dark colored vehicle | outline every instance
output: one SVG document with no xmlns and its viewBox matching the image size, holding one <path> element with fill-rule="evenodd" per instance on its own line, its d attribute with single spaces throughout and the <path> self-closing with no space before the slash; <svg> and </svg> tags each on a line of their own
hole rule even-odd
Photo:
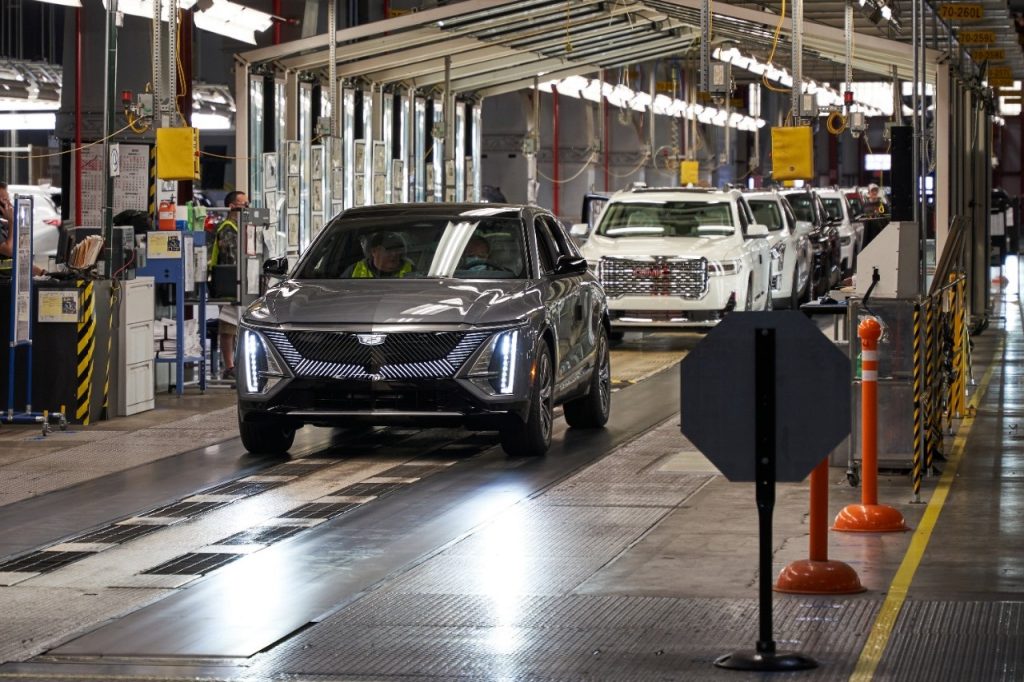
<svg viewBox="0 0 1024 682">
<path fill-rule="evenodd" d="M 809 237 L 813 247 L 814 260 L 812 281 L 814 296 L 822 296 L 839 283 L 841 276 L 841 242 L 837 224 L 831 220 L 817 193 L 812 190 L 795 190 L 782 193 L 792 208 L 798 220 L 808 221 L 813 227 Z"/>
<path fill-rule="evenodd" d="M 503 449 L 515 456 L 543 455 L 550 445 L 554 407 L 563 403 L 565 418 L 571 427 L 602 427 L 610 410 L 609 320 L 604 291 L 555 216 L 537 207 L 484 204 L 436 204 L 383 205 L 350 209 L 333 219 L 304 253 L 290 275 L 244 312 L 239 331 L 238 417 L 243 444 L 250 452 L 281 453 L 291 446 L 295 429 L 303 425 L 346 426 L 358 423 L 438 426 L 460 424 L 472 429 L 499 430 Z M 279 258 L 265 264 L 266 273 L 283 277 L 288 264 Z"/>
</svg>

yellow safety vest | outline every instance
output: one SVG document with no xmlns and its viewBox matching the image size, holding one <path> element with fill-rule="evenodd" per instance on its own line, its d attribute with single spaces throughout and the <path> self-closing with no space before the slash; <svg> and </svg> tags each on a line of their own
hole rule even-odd
<svg viewBox="0 0 1024 682">
<path fill-rule="evenodd" d="M 219 237 L 222 230 L 229 228 L 233 229 L 238 233 L 238 226 L 229 218 L 225 218 L 218 226 L 214 236 L 213 243 L 209 253 L 208 262 L 208 266 L 212 267 L 214 265 L 218 264 L 217 260 L 219 255 Z"/>
<path fill-rule="evenodd" d="M 354 267 L 351 278 L 373 278 L 377 276 L 369 266 L 368 262 L 364 259 L 359 261 Z M 387 277 L 403 277 L 413 270 L 412 263 L 406 260 L 403 264 L 399 271 Z"/>
</svg>

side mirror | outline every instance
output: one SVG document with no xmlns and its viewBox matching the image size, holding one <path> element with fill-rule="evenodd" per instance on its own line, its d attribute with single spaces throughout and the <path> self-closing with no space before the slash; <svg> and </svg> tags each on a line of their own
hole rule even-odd
<svg viewBox="0 0 1024 682">
<path fill-rule="evenodd" d="M 287 275 L 289 265 L 287 257 L 280 257 L 266 260 L 263 265 L 263 274 L 273 276 L 277 276 L 282 277 Z"/>
<path fill-rule="evenodd" d="M 814 227 L 812 223 L 808 221 L 800 220 L 795 221 L 795 233 L 798 235 L 809 235 L 814 231 Z"/>
<path fill-rule="evenodd" d="M 589 225 L 586 223 L 576 223 L 571 226 L 570 232 L 571 236 L 576 237 L 586 237 L 589 232 Z"/>
<path fill-rule="evenodd" d="M 754 238 L 763 238 L 769 236 L 769 231 L 766 225 L 758 223 L 750 223 L 747 228 L 747 237 Z"/>
<path fill-rule="evenodd" d="M 555 265 L 554 274 L 559 276 L 585 274 L 588 270 L 587 262 L 585 258 L 577 258 L 566 255 L 561 255 Z"/>
</svg>

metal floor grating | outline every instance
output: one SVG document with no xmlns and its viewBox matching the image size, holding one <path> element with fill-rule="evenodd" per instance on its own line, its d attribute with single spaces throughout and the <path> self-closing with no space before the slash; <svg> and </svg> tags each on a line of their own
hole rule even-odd
<svg viewBox="0 0 1024 682">
<path fill-rule="evenodd" d="M 160 575 L 203 575 L 246 555 L 230 553 L 189 553 L 172 559 L 148 570 L 140 572 L 141 574 Z"/>
<path fill-rule="evenodd" d="M 36 551 L 16 559 L 0 563 L 0 572 L 20 572 L 43 573 L 52 571 L 96 553 L 94 552 L 72 551 Z"/>
<path fill-rule="evenodd" d="M 72 538 L 67 542 L 90 543 L 106 543 L 119 544 L 142 537 L 165 527 L 157 525 L 113 524 L 106 527 Z"/>
<path fill-rule="evenodd" d="M 150 517 L 180 517 L 185 518 L 190 517 L 208 512 L 230 504 L 230 501 L 220 501 L 216 502 L 204 501 L 187 501 L 183 500 L 175 503 L 146 512 L 143 516 Z"/>
<path fill-rule="evenodd" d="M 394 482 L 387 482 L 385 483 L 356 483 L 332 492 L 328 495 L 335 496 L 371 496 L 380 497 L 409 484 Z M 378 475 L 381 476 L 391 475 L 386 472 Z"/>
<path fill-rule="evenodd" d="M 264 526 L 250 529 L 237 533 L 215 543 L 219 545 L 271 544 L 293 536 L 309 528 L 306 526 Z"/>
<path fill-rule="evenodd" d="M 312 502 L 283 513 L 279 515 L 279 518 L 309 519 L 329 519 L 344 513 L 356 507 L 361 506 L 359 503 L 343 502 L 333 503 L 324 503 Z"/>
<path fill-rule="evenodd" d="M 281 486 L 285 482 L 263 481 L 232 481 L 207 490 L 202 494 L 211 495 L 236 495 L 242 497 L 246 497 L 259 494 L 271 489 Z"/>
</svg>

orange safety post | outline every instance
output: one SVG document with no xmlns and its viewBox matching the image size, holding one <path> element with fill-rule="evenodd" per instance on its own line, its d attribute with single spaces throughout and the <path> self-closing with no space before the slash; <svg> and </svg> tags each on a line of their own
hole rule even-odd
<svg viewBox="0 0 1024 682">
<path fill-rule="evenodd" d="M 881 336 L 881 326 L 875 318 L 867 318 L 858 325 L 858 333 L 861 343 L 862 369 L 861 373 L 862 451 L 862 503 L 848 505 L 840 511 L 834 522 L 833 529 L 837 531 L 858 532 L 885 532 L 909 530 L 901 513 L 891 506 L 878 504 L 877 483 L 878 464 L 877 457 L 877 406 L 878 342 Z"/>
<path fill-rule="evenodd" d="M 827 531 L 829 462 L 827 457 L 811 472 L 810 483 L 809 545 L 809 559 L 792 562 L 781 571 L 773 589 L 777 592 L 803 594 L 851 594 L 865 591 L 855 570 L 845 562 L 828 560 Z"/>
</svg>

